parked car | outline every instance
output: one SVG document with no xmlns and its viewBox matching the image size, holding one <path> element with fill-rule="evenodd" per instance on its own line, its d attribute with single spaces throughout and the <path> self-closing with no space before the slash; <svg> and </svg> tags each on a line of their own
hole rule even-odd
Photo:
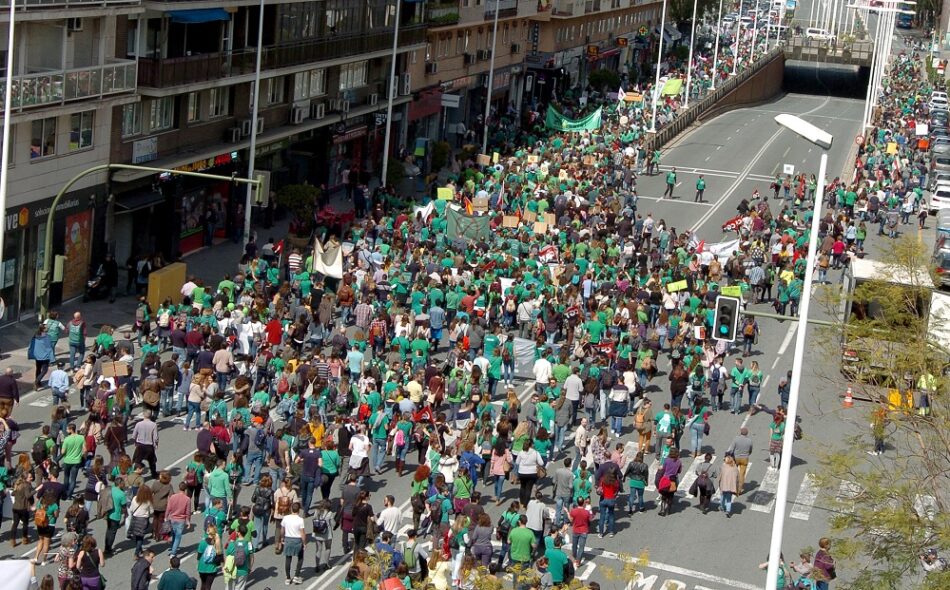
<svg viewBox="0 0 950 590">
<path fill-rule="evenodd" d="M 950 208 L 950 185 L 938 185 L 932 193 L 928 206 L 929 211 L 933 213 Z"/>
<path fill-rule="evenodd" d="M 806 29 L 805 34 L 806 38 L 824 41 L 831 40 L 835 37 L 830 32 L 820 28 L 810 27 Z"/>
</svg>

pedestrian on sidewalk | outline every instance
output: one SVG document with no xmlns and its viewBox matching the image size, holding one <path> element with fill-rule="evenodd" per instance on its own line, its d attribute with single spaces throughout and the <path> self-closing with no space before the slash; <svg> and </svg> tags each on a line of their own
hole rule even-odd
<svg viewBox="0 0 950 590">
<path fill-rule="evenodd" d="M 51 362 L 54 360 L 54 353 L 51 341 L 47 331 L 46 324 L 40 326 L 30 342 L 27 355 L 29 360 L 34 360 L 35 366 L 34 389 L 39 390 L 42 388 L 42 382 L 45 377 Z"/>
</svg>

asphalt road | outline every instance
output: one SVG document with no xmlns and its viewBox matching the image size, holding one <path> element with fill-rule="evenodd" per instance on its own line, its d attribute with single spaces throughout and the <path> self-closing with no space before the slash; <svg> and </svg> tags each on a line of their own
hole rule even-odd
<svg viewBox="0 0 950 590">
<path fill-rule="evenodd" d="M 773 123 L 775 113 L 795 113 L 832 133 L 836 139 L 830 155 L 829 175 L 834 176 L 842 169 L 859 126 L 862 105 L 858 100 L 823 96 L 788 94 L 770 103 L 727 113 L 682 136 L 662 154 L 662 167 L 676 166 L 679 174 L 675 199 L 661 199 L 663 175 L 639 179 L 640 211 L 663 219 L 679 230 L 694 229 L 710 244 L 727 238 L 720 232 L 721 223 L 735 214 L 737 203 L 757 188 L 767 194 L 770 177 L 788 163 L 798 170 L 817 173 L 819 149 Z M 638 588 L 663 588 L 752 589 L 764 586 L 764 572 L 756 567 L 766 559 L 778 473 L 767 470 L 768 415 L 747 418 L 720 411 L 711 419 L 711 433 L 704 441 L 705 448 L 715 454 L 715 465 L 721 465 L 723 452 L 742 424 L 747 424 L 756 443 L 747 479 L 747 493 L 735 502 L 735 516 L 728 520 L 717 511 L 702 516 L 693 499 L 680 495 L 675 513 L 663 519 L 656 514 L 655 493 L 648 492 L 648 512 L 634 516 L 619 514 L 617 538 L 588 538 L 588 554 L 593 560 L 577 572 L 582 579 L 606 581 L 619 553 L 649 555 Z M 855 417 L 838 412 L 838 389 L 829 360 L 811 345 L 804 382 L 802 415 L 806 438 L 796 446 L 789 498 L 795 502 L 787 509 L 794 514 L 785 527 L 785 555 L 795 555 L 804 546 L 815 546 L 824 529 L 827 514 L 821 506 L 821 494 L 809 484 L 808 473 L 814 469 L 814 449 L 842 442 L 840 420 Z M 796 323 L 761 320 L 762 334 L 754 356 L 768 376 L 760 398 L 771 407 L 777 403 L 776 384 L 791 366 Z M 181 423 L 162 423 L 159 464 L 171 470 L 177 483 L 194 448 L 194 434 L 181 432 Z M 25 430 L 20 448 L 27 449 L 40 425 L 48 420 L 51 401 L 48 391 L 27 394 L 14 414 Z M 386 471 L 370 483 L 373 508 L 382 509 L 382 494 L 393 494 L 404 512 L 406 529 L 411 521 L 408 507 L 409 475 L 398 479 L 389 461 Z M 331 557 L 338 564 L 326 574 L 314 575 L 312 551 L 307 554 L 304 575 L 306 590 L 336 588 L 345 572 L 340 537 L 336 535 Z M 269 547 L 256 557 L 250 583 L 258 587 L 281 585 L 283 562 Z M 104 572 L 112 587 L 124 586 L 132 561 L 132 542 L 123 540 L 118 546 L 121 552 L 105 564 Z M 664 372 L 655 381 L 648 395 L 661 403 L 669 400 L 665 372 L 670 366 L 664 358 L 659 365 Z M 194 576 L 197 533 L 185 534 L 183 569 Z M 706 203 L 693 203 L 695 180 L 700 172 L 707 176 Z M 166 544 L 157 543 L 156 573 L 167 568 Z M 0 557 L 32 557 L 22 546 L 14 553 L 8 544 L 0 546 Z M 104 525 L 98 521 L 92 525 L 98 539 L 103 540 Z M 506 487 L 505 500 L 517 498 L 517 488 Z M 500 512 L 493 504 L 486 508 L 496 521 Z M 622 441 L 632 440 L 630 418 Z M 519 382 L 518 392 L 527 392 L 531 383 Z M 39 573 L 55 573 L 55 566 L 47 565 Z M 410 453 L 408 468 L 415 468 L 414 453 Z M 251 492 L 246 489 L 241 496 L 248 501 Z M 550 495 L 550 482 L 541 488 Z M 688 488 L 689 474 L 681 487 Z M 685 473 L 691 472 L 688 458 Z"/>
</svg>

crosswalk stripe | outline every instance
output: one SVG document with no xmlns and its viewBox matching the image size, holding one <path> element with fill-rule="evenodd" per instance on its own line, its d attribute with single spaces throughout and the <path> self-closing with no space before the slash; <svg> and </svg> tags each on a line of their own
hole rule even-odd
<svg viewBox="0 0 950 590">
<path fill-rule="evenodd" d="M 721 491 L 718 487 L 718 481 L 717 484 L 716 490 L 713 495 L 712 500 L 711 500 L 713 504 L 719 504 L 721 497 Z M 754 462 L 749 462 L 746 472 L 746 476 L 745 481 L 748 482 L 749 480 L 749 474 L 753 468 Z"/>
<path fill-rule="evenodd" d="M 774 506 L 776 493 L 778 488 L 779 469 L 769 468 L 759 485 L 758 489 L 750 494 L 747 501 L 751 510 L 759 512 L 770 513 Z"/>
<path fill-rule="evenodd" d="M 816 478 L 811 473 L 806 473 L 794 502 L 793 507 L 789 514 L 789 518 L 801 520 L 808 520 L 815 502 L 819 494 L 819 489 Z"/>
<path fill-rule="evenodd" d="M 646 491 L 656 491 L 655 483 L 657 473 L 660 467 L 660 462 L 656 459 L 649 467 L 649 478 L 647 484 Z"/>
<path fill-rule="evenodd" d="M 590 561 L 586 565 L 583 571 L 579 574 L 575 576 L 577 580 L 585 581 L 588 579 L 597 566 L 596 562 Z"/>
<path fill-rule="evenodd" d="M 839 486 L 839 490 L 836 496 L 837 503 L 848 512 L 854 512 L 854 501 L 863 491 L 860 485 L 855 482 L 848 480 L 842 480 Z M 850 502 L 850 508 L 844 506 Z"/>
</svg>

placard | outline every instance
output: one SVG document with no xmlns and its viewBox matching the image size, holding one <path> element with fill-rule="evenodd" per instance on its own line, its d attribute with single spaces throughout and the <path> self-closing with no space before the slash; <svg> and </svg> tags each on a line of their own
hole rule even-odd
<svg viewBox="0 0 950 590">
<path fill-rule="evenodd" d="M 738 297 L 742 296 L 741 286 L 737 285 L 732 286 L 725 286 L 721 288 L 721 292 L 723 296 Z"/>
<path fill-rule="evenodd" d="M 497 165 L 500 159 L 500 154 L 497 152 L 493 152 L 492 157 L 492 162 Z"/>
<path fill-rule="evenodd" d="M 783 167 L 783 173 L 787 175 L 791 175 L 794 174 L 794 165 L 792 164 L 784 164 Z"/>
<path fill-rule="evenodd" d="M 527 156 L 527 163 L 530 164 L 535 164 L 539 162 L 539 156 L 537 155 L 532 154 Z"/>
<path fill-rule="evenodd" d="M 593 166 L 595 162 L 594 157 L 591 155 L 587 155 L 583 157 L 583 164 L 586 166 Z"/>
<path fill-rule="evenodd" d="M 550 226 L 556 225 L 556 217 L 554 213 L 544 213 L 543 218 L 544 222 Z"/>
<path fill-rule="evenodd" d="M 123 377 L 127 377 L 130 373 L 128 363 L 116 361 L 115 362 L 103 363 L 101 367 L 101 375 L 106 378 Z"/>
<path fill-rule="evenodd" d="M 523 221 L 529 224 L 534 223 L 537 219 L 537 214 L 534 212 L 526 210 L 523 215 Z"/>
<path fill-rule="evenodd" d="M 454 194 L 452 188 L 448 187 L 437 187 L 437 198 L 441 200 L 454 200 Z"/>
<path fill-rule="evenodd" d="M 892 155 L 896 154 L 898 151 L 898 147 L 897 143 L 893 142 L 889 142 L 887 145 L 886 152 L 887 154 Z"/>
<path fill-rule="evenodd" d="M 546 233 L 548 225 L 544 222 L 540 221 L 536 221 L 533 227 L 534 233 L 540 235 Z"/>
<path fill-rule="evenodd" d="M 688 284 L 686 280 L 679 280 L 681 281 L 672 282 L 667 285 L 667 291 L 671 293 L 677 292 L 687 288 Z"/>
<path fill-rule="evenodd" d="M 488 212 L 488 198 L 484 197 L 477 197 L 472 200 L 472 206 L 474 211 L 479 212 Z"/>
<path fill-rule="evenodd" d="M 477 154 L 477 164 L 480 166 L 487 166 L 491 164 L 491 160 L 489 156 L 484 154 Z"/>
<path fill-rule="evenodd" d="M 564 181 L 562 180 L 567 180 L 569 177 L 568 171 L 564 169 L 560 169 L 558 176 L 559 180 Z"/>
<path fill-rule="evenodd" d="M 508 215 L 503 216 L 503 221 L 502 226 L 505 228 L 518 228 L 520 221 L 517 216 Z"/>
<path fill-rule="evenodd" d="M 927 136 L 929 133 L 929 127 L 927 123 L 918 122 L 915 127 L 915 135 L 919 137 L 923 136 Z"/>
</svg>

